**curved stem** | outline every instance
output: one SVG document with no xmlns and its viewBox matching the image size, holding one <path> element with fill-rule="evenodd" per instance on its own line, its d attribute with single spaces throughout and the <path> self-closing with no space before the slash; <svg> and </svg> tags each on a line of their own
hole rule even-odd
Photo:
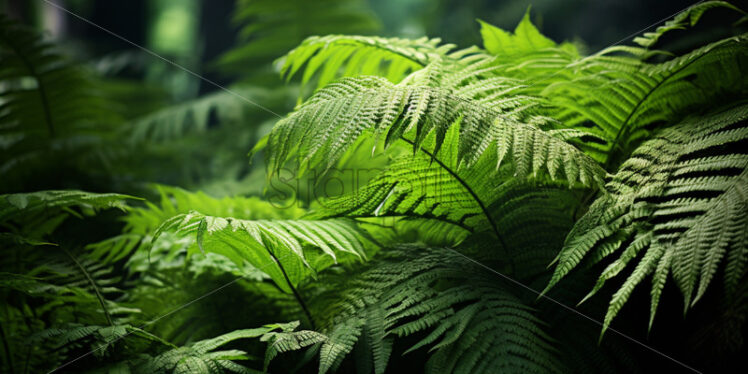
<svg viewBox="0 0 748 374">
<path fill-rule="evenodd" d="M 470 186 L 454 171 L 446 165 L 437 157 L 434 154 L 422 147 L 417 148 L 426 154 L 453 177 L 457 180 L 476 202 L 479 206 L 482 212 L 489 222 L 493 232 L 499 243 L 503 252 L 509 257 L 508 247 L 499 233 L 496 223 L 485 205 Z M 416 146 L 414 142 L 402 136 L 400 138 L 411 145 Z"/>
<path fill-rule="evenodd" d="M 285 279 L 295 298 L 299 304 L 310 323 L 313 330 L 317 330 L 316 329 L 315 323 L 309 310 L 304 301 L 299 293 L 293 285 L 284 268 L 278 258 L 266 247 L 264 247 L 276 263 L 281 271 Z"/>
<path fill-rule="evenodd" d="M 709 53 L 707 52 L 695 58 L 674 71 L 651 88 L 637 103 L 622 123 L 611 145 L 610 150 L 611 154 L 606 155 L 608 156 L 604 167 L 607 171 L 612 165 L 612 152 L 617 148 L 621 148 L 622 149 L 619 143 L 622 136 L 626 131 L 626 127 L 633 116 L 643 104 L 647 101 L 649 97 L 667 81 L 678 73 L 680 72 Z"/>
<path fill-rule="evenodd" d="M 110 326 L 114 326 L 111 316 L 106 306 L 105 300 L 95 282 L 86 269 L 82 265 L 68 250 L 63 248 L 63 250 L 66 254 L 76 265 L 82 272 L 89 282 L 93 288 L 99 302 L 103 310 L 107 322 Z"/>
<path fill-rule="evenodd" d="M 32 63 L 22 51 L 22 49 L 17 46 L 14 41 L 8 38 L 3 38 L 6 42 L 13 50 L 27 68 L 30 75 L 34 78 L 37 83 L 37 88 L 38 90 L 46 124 L 49 132 L 50 137 L 55 138 L 55 130 L 51 114 L 51 108 L 45 86 L 43 81 Z"/>
</svg>

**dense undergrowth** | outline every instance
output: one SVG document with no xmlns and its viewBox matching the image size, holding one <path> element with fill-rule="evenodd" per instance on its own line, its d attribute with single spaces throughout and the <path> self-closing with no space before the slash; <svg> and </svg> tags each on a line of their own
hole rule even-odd
<svg viewBox="0 0 748 374">
<path fill-rule="evenodd" d="M 106 75 L 70 59 L 32 30 L 4 17 L 0 22 L 0 199 L 2 372 L 62 372 L 430 372 L 434 373 L 561 372 L 650 372 L 657 369 L 715 371 L 737 367 L 746 350 L 748 231 L 748 44 L 744 12 L 725 2 L 701 2 L 627 45 L 617 45 L 586 56 L 572 43 L 549 40 L 531 23 L 529 11 L 513 32 L 480 21 L 482 46 L 459 47 L 433 39 L 404 39 L 340 34 L 371 33 L 377 24 L 356 2 L 325 0 L 334 12 L 312 12 L 300 1 L 280 2 L 238 1 L 236 14 L 243 40 L 216 63 L 224 72 L 238 76 L 235 86 L 188 102 L 140 113 Z M 729 25 L 718 32 L 699 29 L 699 20 L 715 15 Z M 306 33 L 290 43 L 279 28 L 305 24 Z M 681 362 L 663 357 L 629 339 L 638 340 Z M 572 306 L 601 326 L 556 304 Z M 269 15 L 283 15 L 283 22 L 265 22 Z M 290 83 L 276 83 L 277 73 Z"/>
</svg>

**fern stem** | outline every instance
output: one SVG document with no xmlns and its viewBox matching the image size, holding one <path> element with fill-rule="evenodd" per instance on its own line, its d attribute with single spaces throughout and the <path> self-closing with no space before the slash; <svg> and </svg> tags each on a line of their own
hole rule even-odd
<svg viewBox="0 0 748 374">
<path fill-rule="evenodd" d="M 7 363 L 9 368 L 9 373 L 14 374 L 15 373 L 12 356 L 11 355 L 10 348 L 7 339 L 6 335 L 2 326 L 2 324 L 0 324 L 0 338 L 2 338 L 3 345 L 4 349 L 7 359 Z"/>
<path fill-rule="evenodd" d="M 619 143 L 622 136 L 626 131 L 626 127 L 633 116 L 643 104 L 647 101 L 650 96 L 666 82 L 675 75 L 703 57 L 710 53 L 705 53 L 689 61 L 681 67 L 675 70 L 670 74 L 659 82 L 640 99 L 622 123 L 611 145 L 610 152 L 612 152 L 608 156 L 604 167 L 606 171 L 609 170 L 612 165 L 613 155 L 614 149 L 619 148 L 622 152 L 623 150 Z"/>
<path fill-rule="evenodd" d="M 85 268 L 68 250 L 63 248 L 63 249 L 66 254 L 76 265 L 82 272 L 89 282 L 93 288 L 99 302 L 102 308 L 107 322 L 110 326 L 114 326 L 114 324 L 103 297 L 98 287 L 93 279 Z"/>
<path fill-rule="evenodd" d="M 308 320 L 312 329 L 316 330 L 315 322 L 306 304 L 300 294 L 293 285 L 284 268 L 278 258 L 266 247 L 265 248 L 276 263 L 281 271 L 285 279 L 295 298 L 299 304 Z"/>
<path fill-rule="evenodd" d="M 3 38 L 7 44 L 11 47 L 27 68 L 30 75 L 36 80 L 41 103 L 43 109 L 45 121 L 51 138 L 55 138 L 55 130 L 51 114 L 51 108 L 44 83 L 34 66 L 22 52 L 22 50 L 15 45 L 14 41 L 9 38 Z"/>
<path fill-rule="evenodd" d="M 492 216 L 488 211 L 485 205 L 470 186 L 455 172 L 445 164 L 434 154 L 424 148 L 419 146 L 418 149 L 419 149 L 430 157 L 435 162 L 450 174 L 454 178 L 458 181 L 476 202 L 479 206 L 482 212 L 489 222 L 493 232 L 499 242 L 501 249 L 510 261 L 511 263 L 511 257 L 509 256 L 508 247 L 498 231 L 497 225 Z M 400 136 L 401 139 L 415 147 L 417 145 L 412 141 L 402 136 Z"/>
</svg>

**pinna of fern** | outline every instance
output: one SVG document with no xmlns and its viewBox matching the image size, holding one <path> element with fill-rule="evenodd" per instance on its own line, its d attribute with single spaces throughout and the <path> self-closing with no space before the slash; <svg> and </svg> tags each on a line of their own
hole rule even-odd
<svg viewBox="0 0 748 374">
<path fill-rule="evenodd" d="M 350 274 L 328 275 L 324 281 L 336 286 L 315 296 L 310 305 L 315 315 L 321 316 L 321 335 L 304 330 L 270 339 L 269 359 L 277 354 L 273 345 L 289 340 L 297 343 L 279 351 L 304 348 L 315 344 L 310 351 L 319 353 L 319 373 L 325 373 L 339 368 L 346 356 L 356 350 L 357 369 L 379 373 L 385 372 L 392 350 L 393 339 L 428 332 L 405 353 L 431 347 L 431 357 L 426 366 L 426 372 L 489 373 L 498 370 L 505 372 L 556 372 L 562 370 L 540 322 L 533 315 L 533 311 L 489 276 L 484 278 L 472 268 L 473 264 L 446 249 L 433 249 L 408 246 L 386 251 L 387 255 L 366 265 L 364 271 L 351 278 Z"/>
<path fill-rule="evenodd" d="M 262 69 L 262 67 L 300 43 L 306 38 L 315 35 L 324 35 L 334 33 L 370 33 L 379 29 L 379 23 L 373 13 L 362 0 L 322 0 L 312 5 L 302 0 L 296 0 L 280 3 L 270 0 L 241 0 L 236 2 L 234 22 L 241 27 L 239 34 L 240 44 L 221 56 L 217 64 L 224 72 L 241 73 L 243 78 L 247 78 L 247 65 L 259 65 L 261 69 L 254 69 L 255 79 L 258 71 L 262 73 L 270 73 L 270 69 Z"/>
<path fill-rule="evenodd" d="M 93 163 L 105 167 L 108 161 L 121 147 L 112 140 L 116 138 L 116 126 L 122 119 L 108 109 L 110 104 L 94 80 L 94 75 L 82 66 L 69 61 L 54 45 L 46 41 L 33 30 L 2 15 L 0 19 L 0 93 L 2 100 L 0 111 L 0 140 L 4 144 L 0 149 L 0 171 L 3 175 L 2 192 L 14 192 L 27 190 L 33 184 L 60 189 L 54 174 L 65 170 L 87 174 L 86 166 Z"/>
<path fill-rule="evenodd" d="M 270 176 L 278 172 L 281 166 L 298 156 L 301 162 L 300 171 L 319 166 L 326 170 L 332 167 L 357 140 L 365 134 L 384 141 L 383 148 L 409 139 L 415 152 L 421 147 L 429 134 L 435 134 L 434 147 L 428 151 L 437 156 L 450 127 L 459 126 L 457 162 L 468 167 L 476 162 L 489 149 L 496 155 L 496 169 L 504 162 L 515 167 L 519 177 L 525 177 L 533 170 L 548 174 L 553 178 L 566 178 L 571 184 L 579 182 L 587 186 L 602 182 L 602 172 L 597 164 L 572 146 L 543 132 L 534 126 L 521 123 L 510 113 L 504 114 L 478 102 L 462 97 L 460 89 L 473 90 L 471 86 L 452 87 L 443 85 L 451 76 L 438 65 L 418 71 L 396 86 L 376 76 L 344 79 L 319 91 L 296 111 L 276 125 L 267 140 L 267 160 Z M 538 166 L 533 167 L 533 162 L 538 162 Z M 464 80 L 456 80 L 455 85 Z"/>
<path fill-rule="evenodd" d="M 741 34 L 715 41 L 680 56 L 673 56 L 668 52 L 650 49 L 661 36 L 673 30 L 692 28 L 709 9 L 726 8 L 738 15 L 743 12 L 728 3 L 716 1 L 698 3 L 683 11 L 665 25 L 644 37 L 633 39 L 639 46 L 612 46 L 590 56 L 573 61 L 564 70 L 574 73 L 559 74 L 540 94 L 552 103 L 547 113 L 568 128 L 574 128 L 598 136 L 603 142 L 573 142 L 610 169 L 625 159 L 636 145 L 649 137 L 658 125 L 678 120 L 688 113 L 709 108 L 727 98 L 744 96 L 748 85 L 742 72 L 748 58 L 747 35 Z M 664 62 L 647 62 L 653 55 L 669 57 Z"/>
<path fill-rule="evenodd" d="M 723 264 L 724 288 L 730 296 L 746 273 L 748 205 L 748 158 L 740 150 L 745 148 L 748 137 L 746 123 L 748 108 L 744 103 L 722 109 L 708 115 L 690 117 L 679 124 L 659 131 L 655 137 L 643 143 L 621 167 L 607 187 L 610 194 L 601 196 L 572 230 L 564 247 L 558 255 L 556 268 L 548 288 L 556 284 L 584 259 L 599 263 L 609 256 L 620 255 L 603 270 L 589 297 L 602 288 L 606 281 L 617 276 L 628 268 L 628 264 L 639 258 L 638 263 L 612 298 L 604 322 L 605 330 L 640 282 L 652 275 L 650 329 L 665 285 L 670 275 L 683 294 L 686 311 L 702 298 Z"/>
<path fill-rule="evenodd" d="M 179 234 L 195 235 L 198 249 L 202 252 L 216 253 L 226 257 L 242 268 L 245 261 L 269 275 L 281 289 L 290 293 L 303 280 L 311 276 L 315 276 L 318 271 L 341 261 L 366 258 L 364 233 L 348 220 L 246 220 L 208 216 L 195 212 L 179 215 L 166 220 L 155 232 L 153 242 L 164 232 L 173 231 Z"/>
<path fill-rule="evenodd" d="M 139 310 L 119 301 L 124 291 L 120 288 L 121 277 L 108 266 L 91 259 L 81 248 L 58 234 L 62 225 L 72 217 L 81 219 L 92 216 L 99 211 L 111 208 L 127 209 L 126 201 L 134 199 L 130 196 L 118 194 L 98 194 L 68 190 L 0 195 L 0 237 L 3 258 L 23 260 L 5 261 L 0 266 L 0 292 L 8 303 L 4 303 L 0 313 L 3 323 L 4 359 L 8 364 L 10 370 L 20 370 L 23 366 L 35 370 L 42 370 L 63 359 L 66 354 L 49 342 L 29 342 L 39 332 L 51 328 L 63 328 L 65 324 L 53 323 L 57 321 L 80 321 L 91 324 L 103 324 L 109 327 L 128 321 Z M 36 349 L 24 349 L 27 345 Z M 42 352 L 53 353 L 46 356 Z"/>
</svg>

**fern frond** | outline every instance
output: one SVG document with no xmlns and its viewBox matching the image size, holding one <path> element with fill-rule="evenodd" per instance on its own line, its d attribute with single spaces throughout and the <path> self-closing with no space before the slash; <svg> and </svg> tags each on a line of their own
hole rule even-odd
<svg viewBox="0 0 748 374">
<path fill-rule="evenodd" d="M 264 328 L 236 330 L 226 334 L 213 338 L 195 342 L 188 346 L 175 348 L 164 352 L 154 357 L 131 359 L 128 365 L 137 372 L 150 373 L 192 373 L 197 372 L 220 373 L 246 373 L 251 374 L 260 372 L 238 364 L 233 361 L 253 359 L 245 351 L 235 349 L 215 351 L 217 348 L 237 340 L 259 337 L 269 329 Z"/>
<path fill-rule="evenodd" d="M 379 23 L 372 12 L 363 1 L 335 0 L 325 0 L 310 4 L 302 0 L 285 1 L 281 3 L 270 0 L 239 0 L 236 5 L 234 22 L 242 27 L 239 34 L 240 45 L 220 57 L 219 64 L 223 70 L 229 71 L 246 72 L 246 66 L 270 62 L 290 50 L 308 37 L 315 35 L 324 35 L 336 33 L 349 34 L 366 34 L 378 29 Z"/>
<path fill-rule="evenodd" d="M 306 330 L 294 331 L 299 325 L 299 321 L 279 324 L 270 324 L 263 327 L 266 331 L 262 336 L 260 340 L 268 343 L 265 358 L 264 369 L 266 372 L 270 363 L 278 354 L 301 349 L 324 342 L 328 337 L 318 332 Z M 279 329 L 281 331 L 274 331 Z"/>
<path fill-rule="evenodd" d="M 440 45 L 441 40 L 437 38 L 432 39 L 422 38 L 413 40 L 407 39 L 372 37 L 352 35 L 329 35 L 325 36 L 313 36 L 308 38 L 282 58 L 281 76 L 289 79 L 303 69 L 302 85 L 307 84 L 318 71 L 319 75 L 315 88 L 323 87 L 340 77 L 352 77 L 366 75 L 385 77 L 392 83 L 397 83 L 410 73 L 426 66 L 434 59 L 446 56 L 455 46 L 451 44 Z"/>
<path fill-rule="evenodd" d="M 232 88 L 232 92 L 220 91 L 206 95 L 194 100 L 167 107 L 134 120 L 129 131 L 130 140 L 135 142 L 148 141 L 164 141 L 178 139 L 188 134 L 198 134 L 206 132 L 212 126 L 230 126 L 234 127 L 245 126 L 252 122 L 256 124 L 267 120 L 272 115 L 246 101 L 260 102 L 264 107 L 283 108 L 292 108 L 293 100 L 288 90 L 268 90 L 252 87 L 239 86 Z"/>
<path fill-rule="evenodd" d="M 639 262 L 612 299 L 605 320 L 605 330 L 639 283 L 649 276 L 653 276 L 651 316 L 653 320 L 664 284 L 670 273 L 682 292 L 687 310 L 703 296 L 721 264 L 726 262 L 724 279 L 729 294 L 745 273 L 745 260 L 748 244 L 745 240 L 748 206 L 748 157 L 740 151 L 748 145 L 748 108 L 745 104 L 702 117 L 692 117 L 675 126 L 663 130 L 650 140 L 643 143 L 622 166 L 607 187 L 611 194 L 599 198 L 569 235 L 566 245 L 557 258 L 558 263 L 548 289 L 557 283 L 586 257 L 597 263 L 614 254 L 621 255 L 605 269 L 590 296 L 602 287 L 605 281 L 618 275 L 643 252 Z"/>
<path fill-rule="evenodd" d="M 134 355 L 147 349 L 152 348 L 160 349 L 177 347 L 139 328 L 128 325 L 101 326 L 93 325 L 82 325 L 72 324 L 64 327 L 47 329 L 35 334 L 29 338 L 31 343 L 38 344 L 42 341 L 53 341 L 58 350 L 66 353 L 72 351 L 77 347 L 85 346 L 97 357 L 101 358 L 113 354 L 113 348 L 116 344 L 119 349 L 119 354 Z"/>
<path fill-rule="evenodd" d="M 71 215 L 78 217 L 95 213 L 100 210 L 115 208 L 125 211 L 129 208 L 124 201 L 140 199 L 135 197 L 121 194 L 102 194 L 71 190 L 52 191 L 35 192 L 0 195 L 0 224 L 5 228 L 0 235 L 4 242 L 8 240 L 12 244 L 9 248 L 27 245 L 33 246 L 54 244 L 46 240 L 51 233 Z"/>
<path fill-rule="evenodd" d="M 522 83 L 518 90 L 538 95 L 548 84 L 573 76 L 572 71 L 566 67 L 580 58 L 580 54 L 574 44 L 568 43 L 558 44 L 540 33 L 530 20 L 530 11 L 529 7 L 523 18 L 512 33 L 478 19 L 481 26 L 480 31 L 484 47 L 493 57 L 491 63 L 494 67 L 495 73 L 501 76 L 520 79 Z"/>
<path fill-rule="evenodd" d="M 326 169 L 332 167 L 353 144 L 365 133 L 378 139 L 385 134 L 384 147 L 388 147 L 405 136 L 414 137 L 414 151 L 423 146 L 427 136 L 433 133 L 435 137 L 431 153 L 438 156 L 446 133 L 452 126 L 459 126 L 457 164 L 464 162 L 466 167 L 476 163 L 484 153 L 492 153 L 496 160 L 496 169 L 505 162 L 513 166 L 518 177 L 525 177 L 536 171 L 558 178 L 563 175 L 572 183 L 579 182 L 586 185 L 593 185 L 601 180 L 602 172 L 598 165 L 572 146 L 530 125 L 518 122 L 508 114 L 503 114 L 459 95 L 460 90 L 447 87 L 431 87 L 407 82 L 423 79 L 430 85 L 437 86 L 439 81 L 429 77 L 433 69 L 423 69 L 397 85 L 377 77 L 348 78 L 322 89 L 288 117 L 277 123 L 268 139 L 268 165 L 271 175 L 278 172 L 282 165 L 297 155 L 301 158 L 303 170 L 320 166 Z"/>
<path fill-rule="evenodd" d="M 320 348 L 320 373 L 324 373 L 339 366 L 345 357 L 359 344 L 371 351 L 363 356 L 371 359 L 376 373 L 385 373 L 393 336 L 407 336 L 415 334 L 423 336 L 410 350 L 431 346 L 433 353 L 426 367 L 427 372 L 485 373 L 494 372 L 555 372 L 560 370 L 549 341 L 531 310 L 489 276 L 485 276 L 462 257 L 448 250 L 411 247 L 388 251 L 384 259 L 372 262 L 364 272 L 352 278 L 347 274 L 342 274 L 332 283 L 335 287 L 312 299 L 317 315 L 326 317 L 326 323 L 322 330 L 327 338 Z"/>
<path fill-rule="evenodd" d="M 483 21 L 479 20 L 481 27 L 481 34 L 485 49 L 493 55 L 510 56 L 523 55 L 543 49 L 555 47 L 556 43 L 551 40 L 540 33 L 530 20 L 529 8 L 520 22 L 515 29 L 513 34 L 491 25 Z"/>
<path fill-rule="evenodd" d="M 658 26 L 656 30 L 652 32 L 647 32 L 633 39 L 634 43 L 648 49 L 654 46 L 662 36 L 671 31 L 684 29 L 688 27 L 693 27 L 699 20 L 705 12 L 715 8 L 726 8 L 743 13 L 740 9 L 730 3 L 723 1 L 707 1 L 698 3 L 684 10 L 676 15 L 673 19 L 669 20 L 662 26 Z"/>
<path fill-rule="evenodd" d="M 117 145 L 109 142 L 115 133 L 114 128 L 122 120 L 110 110 L 106 96 L 101 93 L 93 82 L 93 75 L 81 66 L 75 65 L 68 60 L 34 30 L 2 16 L 0 20 L 0 66 L 0 141 L 3 145 L 0 149 L 0 168 L 4 181 L 1 192 L 27 191 L 33 184 L 28 180 L 49 178 L 46 174 L 56 166 L 68 166 L 81 167 L 74 161 L 90 164 L 95 161 L 101 166 L 106 154 Z"/>
<path fill-rule="evenodd" d="M 72 212 L 72 208 L 95 210 L 115 208 L 125 211 L 127 207 L 124 200 L 131 199 L 139 199 L 132 196 L 110 193 L 102 194 L 71 190 L 61 190 L 59 191 L 44 191 L 24 193 L 0 195 L 0 221 L 5 222 L 14 219 L 23 215 L 32 214 L 40 212 L 48 213 L 54 209 Z"/>
<path fill-rule="evenodd" d="M 109 263 L 130 256 L 143 247 L 147 247 L 151 244 L 153 232 L 165 221 L 177 215 L 197 211 L 207 215 L 218 216 L 229 216 L 242 219 L 293 219 L 301 217 L 305 213 L 303 209 L 293 206 L 282 209 L 278 209 L 272 204 L 255 197 L 234 197 L 216 198 L 200 191 L 192 192 L 176 187 L 161 185 L 153 185 L 152 189 L 160 196 L 158 204 L 148 202 L 142 207 L 131 207 L 123 220 L 125 224 L 122 234 L 87 246 L 92 252 L 92 256 L 104 262 Z M 185 250 L 195 241 L 175 236 L 172 243 L 175 247 L 165 248 L 166 257 L 175 256 L 175 252 Z M 148 260 L 145 255 L 130 260 L 128 267 L 134 270 L 148 264 L 140 262 Z M 160 243 L 157 248 L 162 248 Z"/>
<path fill-rule="evenodd" d="M 577 128 L 605 140 L 601 143 L 589 143 L 575 142 L 597 159 L 610 165 L 617 161 L 650 134 L 656 124 L 676 121 L 686 114 L 731 97 L 743 97 L 748 86 L 742 70 L 748 58 L 748 35 L 744 34 L 715 42 L 664 62 L 655 64 L 643 62 L 639 55 L 610 56 L 615 52 L 620 52 L 620 48 L 605 50 L 595 55 L 579 60 L 572 65 L 578 72 L 567 80 L 558 81 L 546 87 L 542 93 L 557 108 L 551 110 L 550 115 L 564 123 L 566 127 Z"/>
<path fill-rule="evenodd" d="M 341 261 L 366 258 L 363 236 L 354 223 L 343 219 L 322 221 L 304 220 L 245 220 L 208 216 L 195 212 L 176 216 L 163 223 L 154 235 L 154 242 L 164 231 L 174 231 L 181 234 L 195 234 L 199 250 L 223 255 L 241 268 L 245 261 L 266 273 L 285 291 L 289 292 L 305 278 L 314 275 L 317 271 Z M 320 251 L 309 250 L 309 247 Z"/>
</svg>

